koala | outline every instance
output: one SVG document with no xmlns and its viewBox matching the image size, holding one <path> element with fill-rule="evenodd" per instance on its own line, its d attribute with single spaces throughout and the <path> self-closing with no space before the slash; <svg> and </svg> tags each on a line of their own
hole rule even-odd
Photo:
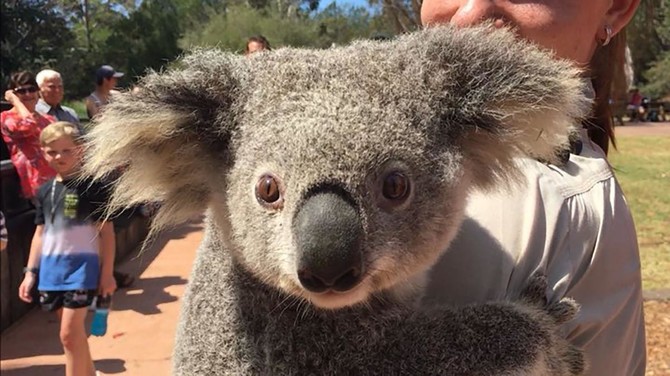
<svg viewBox="0 0 670 376">
<path fill-rule="evenodd" d="M 458 231 L 469 190 L 513 185 L 519 175 L 514 158 L 529 157 L 557 163 L 577 125 L 590 107 L 578 69 L 515 37 L 512 31 L 485 26 L 466 29 L 437 27 L 411 33 L 390 41 L 362 41 L 326 50 L 285 48 L 244 57 L 212 49 L 195 50 L 163 72 L 150 72 L 142 79 L 140 93 L 124 93 L 105 109 L 88 135 L 84 172 L 100 179 L 123 165 L 122 175 L 115 184 L 111 208 L 158 200 L 163 203 L 153 223 L 153 231 L 206 212 L 206 230 L 183 301 L 173 361 L 175 375 L 579 375 L 585 370 L 583 354 L 560 336 L 558 326 L 575 315 L 579 306 L 570 299 L 547 303 L 543 276 L 534 276 L 518 300 L 459 307 L 422 308 L 417 304 L 429 271 Z"/>
</svg>

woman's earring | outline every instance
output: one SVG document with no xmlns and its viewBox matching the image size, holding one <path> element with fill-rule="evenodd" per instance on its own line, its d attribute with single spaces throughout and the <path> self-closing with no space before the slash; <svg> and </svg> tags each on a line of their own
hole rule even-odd
<svg viewBox="0 0 670 376">
<path fill-rule="evenodd" d="M 603 47 L 608 45 L 609 44 L 611 40 L 613 35 L 611 34 L 613 33 L 612 28 L 610 25 L 605 25 L 604 27 L 606 34 L 606 38 L 602 42 L 601 46 L 602 44 Z"/>
</svg>

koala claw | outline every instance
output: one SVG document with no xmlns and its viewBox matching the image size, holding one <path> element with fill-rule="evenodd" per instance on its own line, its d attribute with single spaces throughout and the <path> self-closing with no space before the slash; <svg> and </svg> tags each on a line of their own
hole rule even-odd
<svg viewBox="0 0 670 376">
<path fill-rule="evenodd" d="M 574 318 L 579 310 L 579 306 L 572 298 L 564 298 L 555 302 L 548 302 L 546 295 L 546 291 L 548 284 L 546 276 L 540 273 L 537 273 L 530 277 L 528 284 L 521 294 L 521 298 L 528 303 L 535 305 L 543 309 L 554 319 L 557 324 L 562 324 Z"/>
<path fill-rule="evenodd" d="M 536 273 L 530 277 L 527 285 L 521 293 L 521 298 L 532 304 L 537 304 L 544 307 L 547 303 L 546 295 L 546 291 L 548 284 L 547 279 L 545 275 L 541 273 Z"/>
<path fill-rule="evenodd" d="M 570 298 L 563 298 L 554 302 L 549 302 L 546 296 L 546 291 L 548 284 L 546 276 L 540 273 L 536 273 L 530 277 L 528 284 L 521 293 L 521 300 L 539 309 L 550 317 L 555 325 L 558 326 L 571 320 L 576 316 L 579 311 L 579 306 L 577 302 Z M 565 347 L 559 354 L 560 361 L 565 365 L 567 375 L 582 375 L 585 371 L 587 367 L 583 352 L 581 350 L 566 342 Z"/>
<path fill-rule="evenodd" d="M 554 303 L 549 304 L 546 308 L 547 312 L 555 319 L 557 324 L 561 324 L 566 322 L 574 318 L 577 314 L 579 310 L 579 306 L 573 299 L 569 298 L 564 298 L 559 301 Z"/>
</svg>

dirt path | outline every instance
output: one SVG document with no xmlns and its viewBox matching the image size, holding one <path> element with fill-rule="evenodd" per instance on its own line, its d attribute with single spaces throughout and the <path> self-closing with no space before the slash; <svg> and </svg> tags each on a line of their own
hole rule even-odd
<svg viewBox="0 0 670 376">
<path fill-rule="evenodd" d="M 626 122 L 624 126 L 619 126 L 615 127 L 615 136 L 670 136 L 670 122 L 646 123 L 630 123 Z"/>
<path fill-rule="evenodd" d="M 661 300 L 659 301 L 649 301 L 645 302 L 645 316 L 647 339 L 647 349 L 648 359 L 646 376 L 670 376 L 670 314 L 668 314 L 670 307 L 670 300 Z"/>
</svg>

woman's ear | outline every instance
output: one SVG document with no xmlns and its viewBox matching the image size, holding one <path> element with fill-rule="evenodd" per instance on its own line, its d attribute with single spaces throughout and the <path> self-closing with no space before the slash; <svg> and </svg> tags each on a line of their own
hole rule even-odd
<svg viewBox="0 0 670 376">
<path fill-rule="evenodd" d="M 239 57 L 216 51 L 197 51 L 178 63 L 178 67 L 163 73 L 151 73 L 142 80 L 140 91 L 121 94 L 108 104 L 94 122 L 91 131 L 87 136 L 84 173 L 98 179 L 113 175 L 121 175 L 115 182 L 110 206 L 111 210 L 148 202 L 161 202 L 161 208 L 154 221 L 154 229 L 181 222 L 206 209 L 215 177 L 225 176 L 224 169 L 230 164 L 229 145 L 231 134 L 236 126 L 236 103 L 239 98 L 239 86 L 236 78 L 240 70 Z"/>
<path fill-rule="evenodd" d="M 640 0 L 611 0 L 611 5 L 605 17 L 605 23 L 611 27 L 614 35 L 620 32 L 630 21 L 633 17 L 637 8 L 640 3 Z"/>
</svg>

